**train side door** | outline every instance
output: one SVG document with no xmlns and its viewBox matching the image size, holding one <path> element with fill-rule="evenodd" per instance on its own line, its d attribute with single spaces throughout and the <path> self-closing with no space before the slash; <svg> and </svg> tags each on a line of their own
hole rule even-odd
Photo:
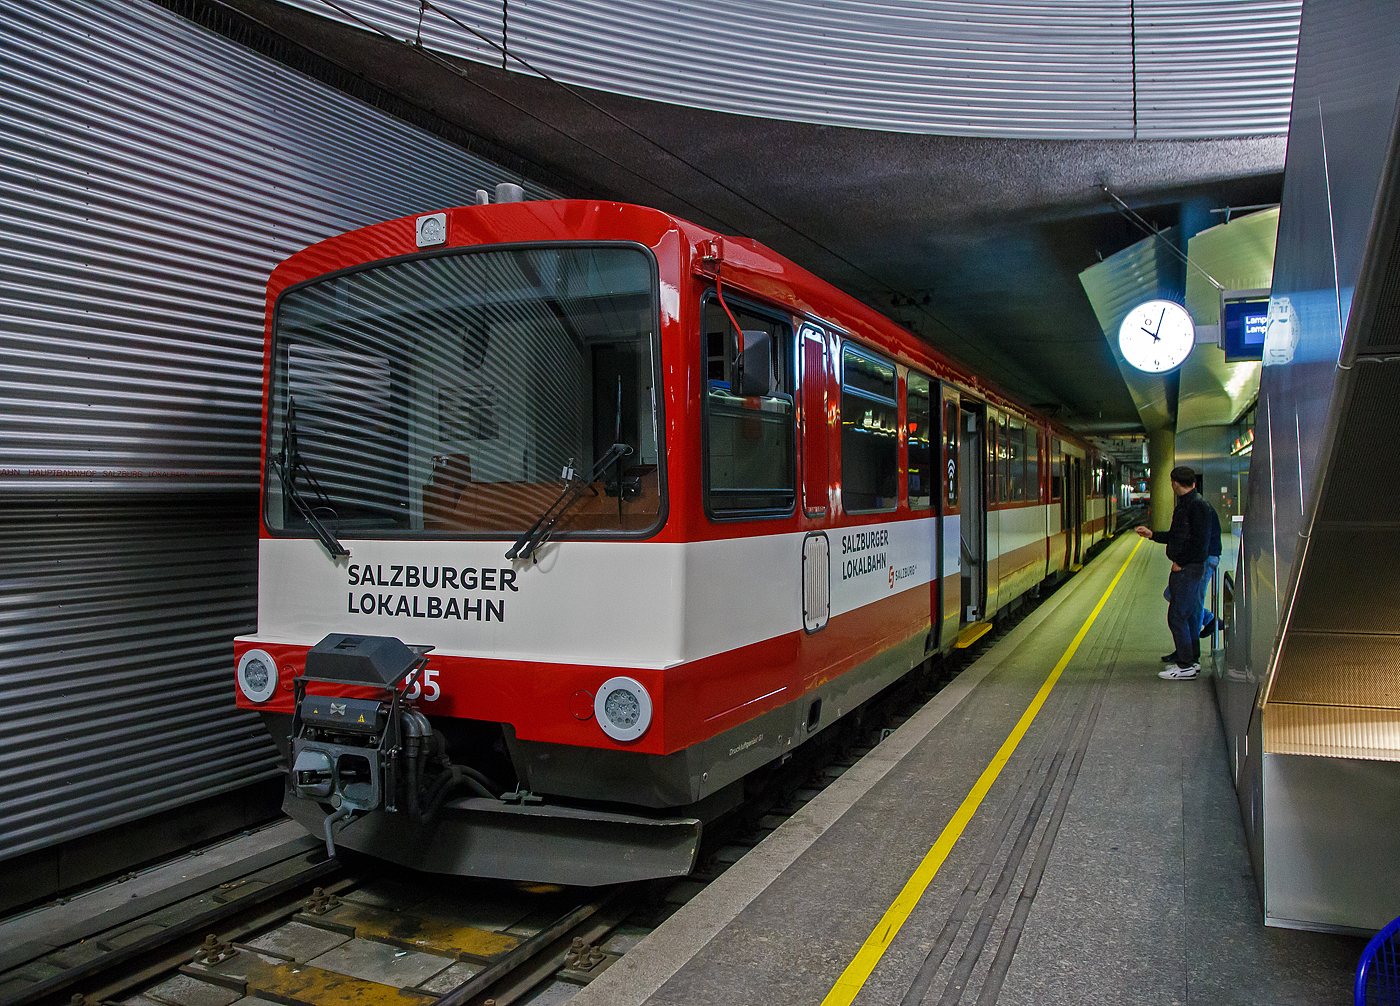
<svg viewBox="0 0 1400 1006">
<path fill-rule="evenodd" d="M 823 330 L 811 325 L 803 325 L 799 334 L 801 369 L 802 465 L 803 510 L 810 517 L 826 516 L 830 507 L 830 446 L 831 358 Z"/>
<path fill-rule="evenodd" d="M 940 599 L 940 523 L 938 516 L 942 486 L 940 438 L 940 399 L 938 382 L 917 370 L 901 368 L 904 386 L 904 411 L 905 479 L 911 520 L 904 529 L 913 533 L 919 570 L 927 575 L 926 583 L 919 589 L 927 590 L 929 629 L 925 642 L 925 653 L 937 650 L 943 632 Z"/>
<path fill-rule="evenodd" d="M 831 400 L 829 355 L 823 331 L 814 326 L 805 325 L 799 330 L 801 450 L 803 510 L 808 517 L 824 517 L 830 511 L 830 414 L 828 404 Z M 830 547 L 826 532 L 813 531 L 804 538 L 802 558 L 804 630 L 810 634 L 819 631 L 826 626 L 830 612 Z"/>
<path fill-rule="evenodd" d="M 959 486 L 960 510 L 959 558 L 961 582 L 961 623 L 972 623 L 982 619 L 986 600 L 986 490 L 985 467 L 986 452 L 985 429 L 986 412 L 983 405 L 963 402 L 961 406 Z"/>
<path fill-rule="evenodd" d="M 939 425 L 941 444 L 938 502 L 941 512 L 937 573 L 938 589 L 936 593 L 937 621 L 941 624 L 940 639 L 946 640 L 955 637 L 959 632 L 962 612 L 961 557 L 961 543 L 963 535 L 963 512 L 961 491 L 962 471 L 961 449 L 963 425 L 959 394 L 955 388 L 943 385 Z"/>
<path fill-rule="evenodd" d="M 1077 566 L 1082 562 L 1082 536 L 1085 508 L 1085 493 L 1084 462 L 1082 458 L 1075 456 L 1067 456 L 1067 471 L 1069 475 L 1069 488 L 1068 495 L 1070 527 L 1068 528 L 1072 553 L 1072 565 Z"/>
</svg>

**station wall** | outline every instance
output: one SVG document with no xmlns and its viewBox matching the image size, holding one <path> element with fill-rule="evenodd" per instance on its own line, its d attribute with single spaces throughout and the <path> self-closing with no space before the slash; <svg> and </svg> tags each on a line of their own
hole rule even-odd
<svg viewBox="0 0 1400 1006">
<path fill-rule="evenodd" d="M 1400 549 L 1400 468 L 1387 446 L 1400 414 L 1400 43 L 1390 5 L 1354 0 L 1304 6 L 1293 106 L 1243 536 L 1243 578 L 1235 587 L 1239 613 L 1230 675 L 1218 680 L 1230 746 L 1241 753 L 1236 782 L 1269 924 L 1374 931 L 1394 916 L 1400 890 L 1390 859 L 1374 842 L 1394 818 L 1400 786 L 1400 692 L 1395 683 L 1396 610 L 1400 603 L 1394 570 Z"/>
<path fill-rule="evenodd" d="M 275 751 L 256 717 L 234 710 L 231 637 L 255 628 L 255 549 L 265 283 L 275 262 L 318 239 L 376 221 L 474 201 L 474 191 L 506 180 L 522 183 L 531 199 L 556 194 L 480 157 L 142 0 L 75 0 L 65 4 L 7 6 L 0 14 L 0 61 L 8 68 L 0 119 L 0 479 L 0 576 L 0 704 L 7 722 L 0 752 L 0 872 L 24 859 L 34 883 L 7 887 L 6 903 L 84 880 L 46 852 L 74 839 L 276 777 Z"/>
</svg>

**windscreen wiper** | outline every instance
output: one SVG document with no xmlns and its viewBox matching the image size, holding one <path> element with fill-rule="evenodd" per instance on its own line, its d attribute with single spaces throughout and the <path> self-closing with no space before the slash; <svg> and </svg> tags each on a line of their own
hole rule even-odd
<svg viewBox="0 0 1400 1006">
<path fill-rule="evenodd" d="M 571 468 L 566 468 L 566 485 L 562 493 L 540 516 L 535 522 L 504 556 L 508 559 L 528 559 L 546 543 L 556 523 L 568 508 L 587 491 L 603 472 L 611 465 L 632 452 L 632 448 L 624 443 L 614 443 L 595 465 L 587 477 L 578 477 Z"/>
<path fill-rule="evenodd" d="M 315 493 L 318 502 L 334 514 L 330 501 L 313 473 L 302 459 L 297 446 L 294 399 L 289 395 L 283 423 L 284 427 L 281 449 L 274 462 L 274 467 L 284 491 L 308 525 L 333 558 L 348 558 L 350 553 L 330 530 L 323 524 L 296 485 L 298 470 L 303 474 Z"/>
</svg>

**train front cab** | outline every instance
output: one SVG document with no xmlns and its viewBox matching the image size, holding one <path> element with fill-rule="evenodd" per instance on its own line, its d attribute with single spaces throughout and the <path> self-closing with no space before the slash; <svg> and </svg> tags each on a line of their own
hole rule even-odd
<svg viewBox="0 0 1400 1006">
<path fill-rule="evenodd" d="M 797 270 L 776 281 L 772 253 L 736 242 L 723 278 L 690 260 L 672 225 L 653 211 L 619 214 L 626 227 L 646 225 L 661 288 L 679 294 L 657 318 L 656 393 L 601 371 L 593 376 L 610 390 L 593 428 L 634 440 L 620 403 L 648 404 L 660 425 L 654 478 L 662 498 L 634 535 L 611 544 L 559 541 L 544 564 L 516 563 L 509 623 L 499 618 L 476 643 L 443 622 L 396 622 L 351 590 L 346 620 L 345 571 L 332 568 L 310 535 L 273 528 L 260 545 L 260 633 L 238 641 L 242 651 L 264 644 L 293 680 L 309 646 L 325 632 L 350 630 L 439 647 L 428 658 L 442 697 L 423 707 L 437 729 L 501 731 L 509 768 L 500 779 L 547 802 L 504 806 L 480 796 L 449 804 L 458 831 L 440 841 L 376 810 L 376 829 L 358 817 L 344 835 L 364 851 L 429 869 L 531 879 L 602 880 L 554 857 L 554 872 L 540 870 L 561 842 L 583 850 L 606 822 L 600 805 L 637 810 L 610 822 L 633 832 L 670 824 L 678 836 L 656 848 L 660 868 L 620 862 L 606 881 L 675 872 L 692 853 L 699 821 L 729 807 L 747 775 L 775 761 L 937 652 L 952 649 L 969 626 L 981 626 L 1041 580 L 1079 559 L 1084 507 L 1070 507 L 1063 565 L 1052 554 L 1047 484 L 1049 427 L 975 385 L 902 331 Z M 448 458 L 443 471 L 423 472 L 424 542 L 411 528 L 393 539 L 353 538 L 357 563 L 376 562 L 376 585 L 396 556 L 412 552 L 415 562 L 493 565 L 511 541 L 468 521 L 466 536 L 446 535 L 474 497 L 471 469 Z M 651 692 L 655 714 L 648 733 L 619 740 L 603 729 L 590 701 L 617 675 L 637 678 Z M 554 597 L 590 572 L 612 588 L 572 592 L 568 611 L 531 607 L 533 596 Z M 574 512 L 593 520 L 628 506 L 620 487 L 609 497 L 605 485 Z M 465 210 L 463 227 L 495 215 L 524 227 L 529 207 Z M 258 708 L 284 740 L 293 703 L 285 696 Z M 327 814 L 323 801 L 298 800 L 304 824 L 317 831 Z M 517 841 L 480 841 L 485 827 L 534 841 L 534 848 L 509 855 Z M 439 474 L 463 483 L 439 506 Z M 511 657 L 523 638 L 539 656 Z M 579 631 L 560 631 L 564 615 Z"/>
</svg>

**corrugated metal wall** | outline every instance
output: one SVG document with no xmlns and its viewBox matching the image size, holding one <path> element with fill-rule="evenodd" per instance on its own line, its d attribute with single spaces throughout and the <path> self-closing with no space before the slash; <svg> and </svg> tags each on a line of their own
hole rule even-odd
<svg viewBox="0 0 1400 1006">
<path fill-rule="evenodd" d="M 659 5 L 649 0 L 432 0 L 451 17 L 408 0 L 285 0 L 319 15 L 362 26 L 367 22 L 400 38 L 418 38 L 437 51 L 501 65 L 502 54 L 461 26 L 469 26 L 559 80 L 623 94 L 727 112 L 867 128 L 970 136 L 1172 139 L 1284 134 L 1287 129 L 1301 0 L 1097 0 L 991 3 L 974 0 L 763 0 L 687 0 Z"/>
<path fill-rule="evenodd" d="M 259 719 L 232 708 L 231 637 L 255 625 L 257 515 L 250 493 L 208 493 L 196 498 L 138 496 L 0 503 L 0 705 L 6 726 L 0 736 L 0 858 L 6 858 L 267 777 L 277 772 L 275 752 Z"/>
<path fill-rule="evenodd" d="M 506 179 L 503 170 L 225 41 L 149 4 L 90 1 L 15 6 L 0 12 L 0 58 L 7 68 L 0 117 L 0 217 L 0 392 L 8 406 L 0 416 L 0 487 L 51 488 L 60 477 L 67 483 L 256 486 L 264 290 L 276 261 L 317 240 L 373 221 L 474 201 L 474 190 Z M 532 197 L 547 194 L 526 183 Z"/>
<path fill-rule="evenodd" d="M 6 721 L 0 747 L 0 860 L 264 778 L 274 771 L 273 749 L 258 719 L 233 707 L 232 636 L 254 626 L 257 456 L 265 282 L 272 265 L 301 246 L 365 223 L 473 200 L 474 189 L 519 177 L 139 0 L 65 0 L 0 8 L 0 408 L 0 703 Z M 525 181 L 532 197 L 553 195 Z"/>
</svg>

